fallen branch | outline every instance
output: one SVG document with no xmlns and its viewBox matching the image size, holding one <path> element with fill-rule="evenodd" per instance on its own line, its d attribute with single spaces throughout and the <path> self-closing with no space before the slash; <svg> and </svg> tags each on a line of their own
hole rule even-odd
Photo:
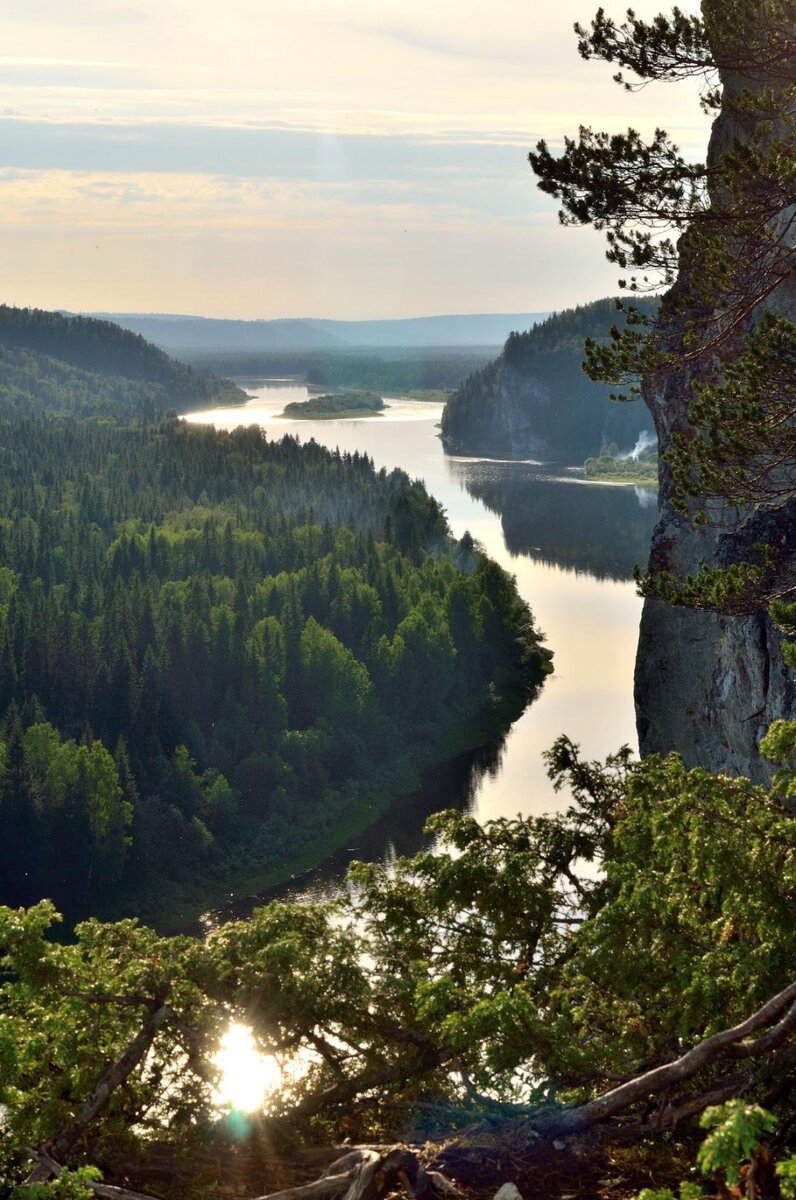
<svg viewBox="0 0 796 1200">
<path fill-rule="evenodd" d="M 125 1188 L 94 1181 L 86 1181 L 81 1185 L 94 1192 L 97 1196 L 112 1200 L 158 1200 L 150 1195 Z M 28 1153 L 37 1163 L 37 1169 L 41 1171 L 43 1179 L 58 1178 L 64 1168 L 45 1151 L 29 1149 Z"/>
<path fill-rule="evenodd" d="M 416 1200 L 429 1200 L 457 1195 L 457 1190 L 451 1182 L 437 1172 L 426 1170 L 413 1152 L 402 1146 L 394 1146 L 385 1152 L 364 1148 L 356 1148 L 332 1164 L 321 1178 L 312 1183 L 273 1193 L 258 1200 L 326 1200 L 330 1197 L 340 1196 L 347 1200 L 377 1200 L 399 1187 Z"/>
</svg>

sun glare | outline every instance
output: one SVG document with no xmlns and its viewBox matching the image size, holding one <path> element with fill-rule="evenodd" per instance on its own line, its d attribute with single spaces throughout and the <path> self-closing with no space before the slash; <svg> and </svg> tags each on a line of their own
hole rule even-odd
<svg viewBox="0 0 796 1200">
<path fill-rule="evenodd" d="M 274 1056 L 261 1054 L 257 1049 L 250 1026 L 234 1022 L 221 1039 L 221 1046 L 213 1059 L 221 1072 L 221 1079 L 215 1097 L 216 1103 L 221 1107 L 227 1107 L 244 1112 L 252 1112 L 263 1108 L 269 1096 L 278 1090 L 282 1082 L 282 1070 Z"/>
</svg>

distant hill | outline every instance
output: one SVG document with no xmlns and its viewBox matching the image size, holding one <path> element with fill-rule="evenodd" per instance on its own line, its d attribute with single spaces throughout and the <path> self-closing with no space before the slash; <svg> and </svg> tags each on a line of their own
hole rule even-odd
<svg viewBox="0 0 796 1200">
<path fill-rule="evenodd" d="M 120 406 L 131 413 L 196 408 L 210 404 L 243 402 L 245 395 L 236 385 L 178 362 L 140 336 L 107 321 L 31 309 L 0 305 L 0 392 L 16 405 L 77 412 L 117 411 Z"/>
<path fill-rule="evenodd" d="M 143 336 L 171 354 L 191 360 L 194 355 L 305 351 L 441 347 L 500 346 L 512 330 L 529 327 L 545 317 L 545 313 L 451 315 L 389 320 L 348 321 L 324 319 L 232 320 L 163 314 L 95 314 Z"/>
<path fill-rule="evenodd" d="M 392 348 L 366 348 L 345 350 L 277 351 L 183 352 L 182 359 L 197 369 L 207 370 L 222 376 L 251 380 L 290 378 L 316 389 L 347 388 L 378 391 L 384 396 L 390 396 L 437 392 L 448 394 L 472 374 L 482 368 L 494 357 L 495 349 L 488 347 L 440 347 L 434 348 L 396 347 Z"/>
<path fill-rule="evenodd" d="M 534 326 L 549 314 L 542 312 L 536 313 L 451 315 L 397 320 L 379 320 L 354 322 L 322 321 L 309 322 L 314 326 L 343 339 L 351 346 L 369 346 L 378 347 L 493 346 L 502 344 L 512 330 Z"/>
<path fill-rule="evenodd" d="M 510 334 L 499 357 L 469 377 L 447 402 L 442 419 L 442 437 L 447 450 L 454 452 L 523 454 L 544 459 L 576 463 L 598 453 L 605 444 L 612 443 L 629 452 L 642 432 L 654 432 L 649 412 L 641 402 L 620 404 L 609 400 L 611 388 L 591 382 L 582 371 L 585 338 L 607 339 L 611 326 L 622 322 L 612 299 L 605 299 L 554 314 L 527 332 Z M 636 306 L 652 312 L 657 301 L 646 299 L 636 301 Z"/>
</svg>

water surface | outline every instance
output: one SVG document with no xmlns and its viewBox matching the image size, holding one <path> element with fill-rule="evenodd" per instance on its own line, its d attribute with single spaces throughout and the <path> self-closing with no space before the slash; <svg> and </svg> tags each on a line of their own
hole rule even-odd
<svg viewBox="0 0 796 1200">
<path fill-rule="evenodd" d="M 227 429 L 250 424 L 261 425 L 272 439 L 288 434 L 345 451 L 367 452 L 379 468 L 403 468 L 443 504 L 455 537 L 469 531 L 494 559 L 516 576 L 520 593 L 528 601 L 554 655 L 554 673 L 503 740 L 430 771 L 420 792 L 399 802 L 373 828 L 298 887 L 324 891 L 352 857 L 371 859 L 416 849 L 425 814 L 447 806 L 467 807 L 480 819 L 550 811 L 563 803 L 547 777 L 542 754 L 562 732 L 570 736 L 588 757 L 603 757 L 626 743 L 637 748 L 632 693 L 632 676 L 641 605 L 630 577 L 634 563 L 644 564 L 656 510 L 655 493 L 648 489 L 587 483 L 574 470 L 531 462 L 445 456 L 437 433 L 442 405 L 385 397 L 388 408 L 380 418 L 309 421 L 286 420 L 279 415 L 288 402 L 307 399 L 308 389 L 282 380 L 245 387 L 253 398 L 247 405 L 190 414 L 188 420 Z"/>
</svg>

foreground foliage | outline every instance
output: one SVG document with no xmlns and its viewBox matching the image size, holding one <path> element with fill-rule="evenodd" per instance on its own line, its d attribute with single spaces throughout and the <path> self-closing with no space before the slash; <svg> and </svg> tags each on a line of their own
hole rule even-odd
<svg viewBox="0 0 796 1200">
<path fill-rule="evenodd" d="M 461 813 L 440 814 L 431 824 L 443 845 L 391 867 L 356 865 L 350 894 L 322 906 L 272 904 L 199 940 L 161 937 L 137 923 L 83 922 L 69 944 L 51 940 L 54 907 L 46 901 L 26 911 L 1 911 L 3 981 L 0 1000 L 0 1101 L 5 1107 L 4 1170 L 19 1179 L 25 1174 L 25 1146 L 44 1146 L 61 1164 L 106 1163 L 145 1151 L 152 1140 L 190 1146 L 216 1128 L 214 1053 L 229 1022 L 250 1024 L 261 1050 L 286 1062 L 283 1086 L 270 1100 L 271 1127 L 319 1137 L 366 1136 L 428 1128 L 430 1111 L 447 1127 L 512 1117 L 533 1136 L 607 1121 L 629 1132 L 670 1128 L 712 1101 L 742 1094 L 788 1115 L 796 935 L 791 917 L 796 893 L 796 822 L 777 796 L 747 782 L 686 770 L 676 756 L 633 764 L 624 751 L 604 767 L 581 762 L 573 745 L 561 738 L 551 753 L 551 773 L 572 792 L 573 804 L 558 816 L 495 821 L 483 826 Z M 85 1122 L 80 1110 L 109 1076 L 117 1084 Z"/>
</svg>

